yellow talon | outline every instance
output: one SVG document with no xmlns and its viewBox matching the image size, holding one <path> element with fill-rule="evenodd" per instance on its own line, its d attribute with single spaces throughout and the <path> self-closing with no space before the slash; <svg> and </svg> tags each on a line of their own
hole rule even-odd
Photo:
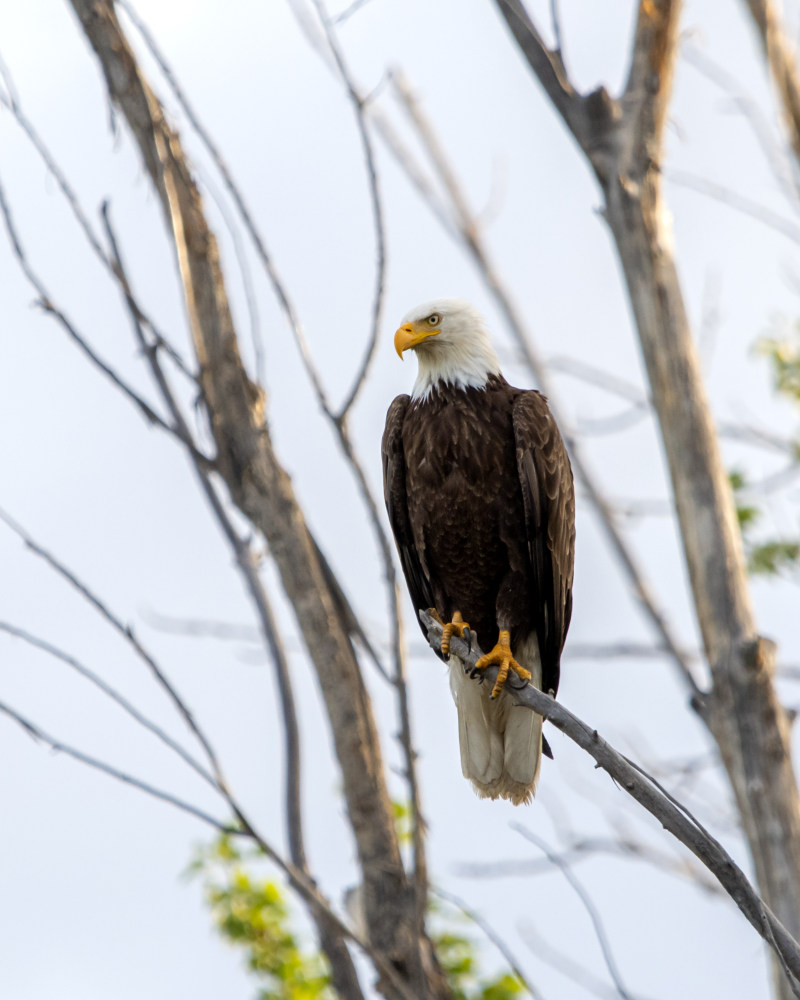
<svg viewBox="0 0 800 1000">
<path fill-rule="evenodd" d="M 532 675 L 528 670 L 520 665 L 513 657 L 510 646 L 510 631 L 500 629 L 497 643 L 491 651 L 478 659 L 475 665 L 475 669 L 482 670 L 494 665 L 499 666 L 497 678 L 491 693 L 491 698 L 496 699 L 502 691 L 510 671 L 516 673 L 523 681 L 529 681 Z"/>
<path fill-rule="evenodd" d="M 452 621 L 443 625 L 443 630 L 441 642 L 441 652 L 445 655 L 449 655 L 450 649 L 450 642 L 452 635 L 457 633 L 462 639 L 468 638 L 468 634 L 470 627 L 468 623 L 464 621 L 460 612 L 454 612 Z"/>
</svg>

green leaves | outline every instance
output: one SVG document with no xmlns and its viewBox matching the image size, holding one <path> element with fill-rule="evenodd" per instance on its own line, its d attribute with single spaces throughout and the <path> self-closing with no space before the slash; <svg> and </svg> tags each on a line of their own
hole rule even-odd
<svg viewBox="0 0 800 1000">
<path fill-rule="evenodd" d="M 784 571 L 800 568 L 800 539 L 769 539 L 762 541 L 755 541 L 753 533 L 764 514 L 760 508 L 742 500 L 740 495 L 748 490 L 750 484 L 742 470 L 732 470 L 729 474 L 729 480 L 734 496 L 737 515 L 746 555 L 748 572 L 752 575 L 775 576 Z"/>
<path fill-rule="evenodd" d="M 337 1000 L 325 957 L 317 951 L 304 949 L 292 929 L 292 915 L 282 890 L 276 883 L 256 874 L 266 860 L 258 849 L 241 850 L 235 837 L 222 835 L 209 845 L 198 850 L 188 869 L 188 875 L 201 879 L 212 917 L 220 935 L 232 945 L 243 950 L 249 968 L 259 980 L 258 1000 Z M 430 905 L 433 921 L 442 926 L 441 931 L 430 936 L 456 1000 L 513 1000 L 523 994 L 523 988 L 517 979 L 506 971 L 492 977 L 481 976 L 478 947 L 471 938 L 452 929 L 453 917 L 444 918 L 439 907 Z M 395 804 L 395 816 L 400 836 L 409 836 L 409 809 L 401 804 Z"/>
<path fill-rule="evenodd" d="M 795 325 L 790 333 L 782 338 L 763 338 L 758 341 L 755 351 L 769 360 L 772 369 L 775 391 L 800 404 L 800 326 Z"/>
<path fill-rule="evenodd" d="M 513 1000 L 525 992 L 519 980 L 507 972 L 500 973 L 496 978 L 481 977 L 476 944 L 472 939 L 447 927 L 438 932 L 431 933 L 431 938 L 448 983 L 456 1000 Z M 431 902 L 429 908 L 438 923 L 442 923 L 441 911 L 438 905 Z"/>
<path fill-rule="evenodd" d="M 782 570 L 795 569 L 800 565 L 800 543 L 793 541 L 771 541 L 752 547 L 748 553 L 748 571 L 754 575 L 778 575 Z"/>
<path fill-rule="evenodd" d="M 229 942 L 245 951 L 248 965 L 262 983 L 258 1000 L 336 1000 L 325 960 L 318 952 L 306 953 L 291 930 L 291 915 L 282 891 L 277 884 L 254 874 L 253 870 L 264 858 L 257 850 L 243 854 L 229 835 L 223 835 L 198 853 L 190 866 L 190 873 L 202 877 L 206 898 L 219 933 Z"/>
<path fill-rule="evenodd" d="M 737 514 L 747 559 L 748 572 L 752 575 L 773 576 L 800 568 L 800 538 L 768 538 L 756 541 L 754 534 L 763 517 L 763 509 L 753 504 L 752 499 L 745 501 L 743 496 L 751 486 L 743 470 L 735 469 L 728 474 L 735 501 Z M 771 368 L 775 391 L 793 403 L 800 404 L 800 324 L 795 324 L 783 337 L 763 337 L 756 343 L 756 352 L 767 359 Z M 794 444 L 793 462 L 800 462 L 800 437 Z"/>
</svg>

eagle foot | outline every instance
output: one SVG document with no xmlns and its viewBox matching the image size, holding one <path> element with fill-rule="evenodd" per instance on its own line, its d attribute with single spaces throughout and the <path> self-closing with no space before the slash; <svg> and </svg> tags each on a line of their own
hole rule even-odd
<svg viewBox="0 0 800 1000">
<path fill-rule="evenodd" d="M 457 634 L 469 643 L 470 641 L 470 628 L 469 623 L 465 622 L 459 611 L 454 612 L 452 621 L 448 623 L 443 623 L 443 629 L 441 643 L 441 651 L 443 655 L 449 655 L 451 638 L 453 634 Z"/>
<path fill-rule="evenodd" d="M 510 647 L 510 631 L 501 629 L 499 633 L 498 642 L 491 651 L 478 659 L 474 668 L 479 671 L 495 665 L 499 667 L 498 675 L 491 693 L 491 698 L 496 699 L 502 691 L 510 672 L 514 673 L 523 681 L 527 683 L 531 678 L 531 673 L 514 659 Z"/>
</svg>

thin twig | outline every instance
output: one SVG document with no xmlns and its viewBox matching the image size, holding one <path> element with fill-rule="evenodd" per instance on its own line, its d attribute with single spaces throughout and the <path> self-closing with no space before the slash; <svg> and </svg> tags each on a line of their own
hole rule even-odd
<svg viewBox="0 0 800 1000">
<path fill-rule="evenodd" d="M 117 6 L 122 8 L 140 35 L 164 76 L 187 119 L 205 147 L 219 172 L 224 186 L 231 197 L 265 271 L 274 293 L 298 347 L 304 366 L 324 411 L 332 417 L 333 411 L 327 398 L 322 381 L 313 359 L 298 312 L 278 271 L 277 267 L 255 222 L 242 193 L 218 146 L 203 124 L 152 34 L 128 0 L 117 0 Z"/>
<path fill-rule="evenodd" d="M 108 763 L 85 753 L 49 735 L 40 727 L 23 716 L 4 702 L 0 702 L 0 710 L 22 727 L 30 736 L 49 745 L 54 751 L 63 753 L 91 767 L 101 771 L 152 796 L 168 803 L 200 819 L 224 833 L 233 833 L 237 830 L 223 823 L 197 807 L 169 793 L 116 768 Z"/>
<path fill-rule="evenodd" d="M 33 553 L 40 557 L 90 603 L 105 621 L 127 641 L 136 654 L 145 664 L 166 693 L 181 717 L 202 746 L 212 767 L 213 772 L 220 787 L 224 787 L 225 783 L 221 776 L 221 772 L 216 754 L 205 735 L 197 724 L 191 712 L 153 657 L 137 639 L 131 626 L 124 624 L 93 591 L 49 551 L 40 545 L 12 518 L 0 508 L 0 518 L 24 543 Z"/>
<path fill-rule="evenodd" d="M 772 123 L 768 121 L 756 102 L 741 86 L 740 81 L 715 61 L 705 52 L 693 45 L 682 46 L 682 58 L 728 96 L 750 126 L 767 163 L 778 182 L 779 187 L 788 205 L 797 213 L 799 205 L 800 188 L 796 168 L 792 170 L 792 162 L 775 139 Z"/>
<path fill-rule="evenodd" d="M 560 355 L 549 357 L 547 364 L 551 370 L 560 372 L 602 389 L 632 403 L 635 407 L 644 411 L 649 411 L 651 407 L 650 401 L 639 387 L 613 374 L 575 358 Z M 780 436 L 762 428 L 723 420 L 717 424 L 720 436 L 791 456 L 795 455 L 795 442 L 790 438 Z"/>
<path fill-rule="evenodd" d="M 120 277 L 135 334 L 149 362 L 153 376 L 175 424 L 187 441 L 187 449 L 202 490 L 232 550 L 257 614 L 263 641 L 274 669 L 280 699 L 284 738 L 286 820 L 291 861 L 294 866 L 310 879 L 303 834 L 301 802 L 301 745 L 290 672 L 284 647 L 266 591 L 258 574 L 250 544 L 239 536 L 221 501 L 204 465 L 197 459 L 196 450 L 191 445 L 190 431 L 153 346 L 148 344 L 142 328 L 108 209 L 104 206 L 103 217 L 116 271 Z M 312 904 L 311 908 L 317 924 L 321 946 L 330 961 L 336 986 L 356 999 L 362 995 L 357 975 L 339 931 L 331 922 L 326 911 Z"/>
<path fill-rule="evenodd" d="M 342 24 L 371 1 L 372 0 L 353 0 L 353 2 L 339 14 L 332 18 L 332 23 L 336 25 Z"/>
<path fill-rule="evenodd" d="M 434 885 L 431 890 L 434 895 L 447 902 L 459 910 L 482 931 L 487 938 L 497 949 L 508 964 L 513 975 L 518 980 L 525 991 L 532 997 L 541 999 L 543 995 L 539 989 L 534 987 L 521 970 L 519 962 L 512 953 L 503 937 L 479 913 L 473 910 L 462 898 Z"/>
<path fill-rule="evenodd" d="M 39 296 L 37 304 L 57 320 L 76 344 L 98 369 L 131 400 L 148 422 L 172 434 L 175 432 L 152 407 L 99 356 L 68 318 L 65 313 L 56 306 L 43 283 L 31 266 L 16 229 L 2 183 L 0 183 L 0 208 L 13 252 L 25 276 Z"/>
<path fill-rule="evenodd" d="M 48 171 L 55 181 L 94 254 L 103 267 L 116 279 L 111 259 L 102 245 L 89 220 L 74 189 L 54 156 L 31 120 L 25 115 L 15 89 L 10 72 L 0 56 L 0 73 L 9 95 L 7 99 L 0 95 L 0 103 L 10 111 L 14 119 L 34 148 Z M 196 384 L 196 378 L 178 351 L 155 327 L 138 304 L 137 306 L 141 320 L 154 334 L 180 370 Z"/>
<path fill-rule="evenodd" d="M 382 202 L 373 146 L 365 118 L 365 102 L 356 88 L 339 45 L 334 28 L 328 17 L 323 0 L 312 0 L 324 29 L 328 46 L 334 58 L 338 73 L 354 108 L 367 171 L 376 247 L 376 272 L 370 334 L 366 351 L 351 388 L 337 415 L 337 422 L 344 422 L 364 383 L 377 346 L 384 299 L 386 260 L 386 241 Z"/>
<path fill-rule="evenodd" d="M 668 871 L 687 879 L 706 893 L 717 896 L 725 895 L 720 886 L 706 876 L 704 871 L 690 867 L 666 852 L 628 836 L 610 837 L 589 836 L 583 837 L 575 836 L 558 852 L 557 857 L 566 864 L 589 860 L 598 855 L 648 862 L 662 872 Z M 492 862 L 463 864 L 456 867 L 457 874 L 473 878 L 507 878 L 534 877 L 552 872 L 553 861 L 548 858 L 534 858 L 526 860 L 516 858 Z"/>
<path fill-rule="evenodd" d="M 418 1000 L 398 976 L 395 970 L 362 938 L 350 929 L 332 909 L 329 903 L 303 872 L 287 862 L 258 834 L 233 798 L 227 799 L 240 825 L 236 826 L 224 823 L 190 803 L 120 770 L 49 735 L 40 727 L 3 702 L 0 702 L 0 710 L 18 724 L 35 740 L 46 743 L 51 748 L 173 806 L 199 819 L 225 834 L 248 837 L 256 843 L 261 851 L 283 871 L 292 887 L 306 900 L 324 911 L 339 933 L 351 940 L 373 961 L 375 965 L 389 980 L 404 1000 Z"/>
<path fill-rule="evenodd" d="M 607 984 L 587 968 L 575 961 L 574 955 L 569 955 L 556 949 L 539 934 L 530 922 L 526 921 L 521 936 L 526 945 L 539 960 L 549 965 L 573 982 L 602 1000 L 618 1000 L 618 991 L 612 986 Z"/>
<path fill-rule="evenodd" d="M 760 203 L 722 184 L 690 172 L 671 168 L 665 171 L 665 176 L 668 182 L 704 195 L 746 216 L 759 222 L 786 237 L 796 244 L 800 244 L 800 225 Z"/>
<path fill-rule="evenodd" d="M 573 872 L 569 863 L 563 856 L 552 851 L 546 842 L 520 824 L 512 821 L 511 828 L 541 850 L 551 864 L 558 868 L 579 898 L 591 921 L 607 968 L 620 997 L 624 1000 L 633 1000 L 633 996 L 625 986 L 615 960 L 601 917 L 590 896 Z"/>
<path fill-rule="evenodd" d="M 101 677 L 70 654 L 48 642 L 12 624 L 0 620 L 0 630 L 23 641 L 65 663 L 94 685 L 115 702 L 137 722 L 152 733 L 179 756 L 216 790 L 220 790 L 216 780 L 204 766 L 161 728 L 144 715 L 111 685 Z"/>
</svg>

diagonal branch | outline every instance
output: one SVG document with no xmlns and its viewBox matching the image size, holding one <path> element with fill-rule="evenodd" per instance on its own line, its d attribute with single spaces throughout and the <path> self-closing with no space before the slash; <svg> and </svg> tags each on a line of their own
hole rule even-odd
<svg viewBox="0 0 800 1000">
<path fill-rule="evenodd" d="M 433 887 L 431 891 L 433 895 L 447 902 L 452 906 L 456 908 L 478 927 L 486 937 L 497 949 L 508 964 L 513 975 L 517 978 L 524 989 L 534 1000 L 541 1000 L 541 992 L 534 987 L 520 969 L 520 964 L 511 951 L 502 935 L 495 930 L 489 922 L 459 897 L 439 887 Z"/>
<path fill-rule="evenodd" d="M 269 599 L 258 574 L 250 544 L 241 538 L 233 525 L 203 464 L 197 459 L 196 450 L 187 443 L 187 450 L 202 490 L 232 550 L 257 614 L 263 641 L 270 655 L 279 692 L 284 733 L 286 817 L 291 863 L 311 879 L 303 839 L 301 801 L 301 761 L 299 732 L 288 662 Z M 110 218 L 108 208 L 104 205 L 103 218 L 112 252 L 114 268 L 123 290 L 136 337 L 149 362 L 153 376 L 174 422 L 187 442 L 191 442 L 191 433 L 160 362 L 156 345 L 147 342 Z M 311 909 L 319 934 L 320 944 L 330 963 L 333 981 L 339 991 L 355 1000 L 363 996 L 356 971 L 344 939 L 325 911 L 312 903 Z"/>
<path fill-rule="evenodd" d="M 790 43 L 781 20 L 780 5 L 773 0 L 745 0 L 759 36 L 770 73 L 777 92 L 793 153 L 800 166 L 800 71 L 798 67 L 796 48 Z"/>
<path fill-rule="evenodd" d="M 397 991 L 396 995 L 404 1000 L 419 1000 L 399 977 L 397 971 L 366 941 L 349 928 L 336 914 L 307 875 L 285 860 L 257 832 L 234 799 L 227 793 L 226 798 L 236 817 L 239 825 L 235 826 L 223 823 L 192 804 L 139 779 L 52 736 L 4 702 L 0 702 L 0 712 L 8 716 L 35 740 L 45 743 L 51 748 L 175 807 L 201 820 L 222 833 L 246 837 L 254 841 L 263 854 L 283 872 L 292 888 L 311 905 L 325 911 L 327 917 L 341 935 L 349 939 L 371 958 L 375 965 Z"/>
<path fill-rule="evenodd" d="M 337 422 L 344 422 L 364 383 L 377 346 L 384 299 L 386 264 L 386 243 L 383 210 L 372 140 L 366 123 L 365 102 L 356 89 L 337 39 L 335 29 L 328 16 L 322 0 L 312 0 L 324 29 L 327 43 L 333 56 L 338 73 L 354 108 L 368 176 L 371 207 L 375 232 L 376 254 L 376 273 L 370 335 L 366 351 L 351 388 L 336 417 Z"/>
<path fill-rule="evenodd" d="M 608 971 L 622 1000 L 634 1000 L 633 996 L 625 986 L 612 951 L 600 914 L 590 896 L 581 882 L 574 873 L 569 862 L 550 848 L 545 841 L 520 824 L 513 821 L 510 827 L 541 850 L 550 864 L 556 867 L 561 872 L 580 900 L 589 917 L 593 927 Z"/>
<path fill-rule="evenodd" d="M 222 272 L 216 240 L 205 219 L 201 198 L 176 134 L 167 123 L 161 105 L 144 78 L 118 23 L 111 0 L 70 0 L 81 25 L 100 62 L 111 99 L 122 110 L 159 198 L 177 253 L 207 413 L 218 452 L 217 466 L 237 507 L 264 534 L 318 676 L 343 777 L 344 792 L 364 881 L 365 908 L 371 946 L 392 965 L 433 997 L 450 996 L 429 941 L 418 934 L 390 806 L 375 723 L 355 653 L 337 605 L 337 597 L 326 578 L 287 474 L 276 458 L 266 420 L 264 392 L 248 378 L 241 359 Z M 397 990 L 383 974 L 379 988 L 390 996 Z"/>
<path fill-rule="evenodd" d="M 5 703 L 0 702 L 0 711 L 9 717 L 28 733 L 34 740 L 44 742 L 53 750 L 71 757 L 124 783 L 143 791 L 147 794 L 168 803 L 214 827 L 221 832 L 232 833 L 237 831 L 192 804 L 129 774 L 99 759 L 85 753 L 48 734 L 36 724 L 29 720 Z"/>
<path fill-rule="evenodd" d="M 191 712 L 154 658 L 139 641 L 130 625 L 125 624 L 94 592 L 55 556 L 41 545 L 4 511 L 0 508 L 0 518 L 24 543 L 32 552 L 41 558 L 76 590 L 129 645 L 148 668 L 190 730 L 203 748 L 210 763 L 217 783 L 221 788 L 225 785 L 216 753 L 205 735 L 198 725 Z"/>
<path fill-rule="evenodd" d="M 72 340 L 97 368 L 118 388 L 122 391 L 151 425 L 158 426 L 170 433 L 174 431 L 142 396 L 138 394 L 117 372 L 102 359 L 61 309 L 56 306 L 43 283 L 32 267 L 19 237 L 2 184 L 0 184 L 0 210 L 13 252 L 25 276 L 38 295 L 37 305 L 56 319 Z"/>
<path fill-rule="evenodd" d="M 217 791 L 219 786 L 215 777 L 195 758 L 161 728 L 141 712 L 112 686 L 107 683 L 103 678 L 87 667 L 70 654 L 48 642 L 18 627 L 6 622 L 0 621 L 0 631 L 19 639 L 32 646 L 65 663 L 99 689 L 116 703 L 138 723 L 151 732 L 182 759 Z"/>
<path fill-rule="evenodd" d="M 536 711 L 592 757 L 600 768 L 607 772 L 616 784 L 643 806 L 669 832 L 687 847 L 714 876 L 793 977 L 791 985 L 794 995 L 800 997 L 800 946 L 756 892 L 742 871 L 718 841 L 678 802 L 653 778 L 600 737 L 597 731 L 579 719 L 553 698 L 528 684 L 518 690 L 509 691 L 515 704 Z M 452 639 L 451 653 L 463 662 L 465 673 L 470 675 L 482 653 L 475 642 Z M 440 648 L 443 626 L 425 611 L 420 611 L 420 618 L 427 630 L 431 647 Z M 493 685 L 497 674 L 497 667 L 481 670 L 479 681 Z"/>
<path fill-rule="evenodd" d="M 763 895 L 792 934 L 800 937 L 800 799 L 792 763 L 790 728 L 774 686 L 775 645 L 759 636 L 751 602 L 740 533 L 675 262 L 668 214 L 663 201 L 661 177 L 664 126 L 671 87 L 681 5 L 679 0 L 642 0 L 639 6 L 627 88 L 618 104 L 619 118 L 596 115 L 593 135 L 576 133 L 569 116 L 564 116 L 602 186 L 606 219 L 614 239 L 624 275 L 666 454 L 698 624 L 713 682 L 711 693 L 698 705 L 718 745 L 731 783 Z M 779 996 L 789 996 L 780 968 L 773 965 Z M 608 158 L 598 163 L 598 144 Z M 531 70 L 538 76 L 538 65 L 530 61 Z"/>
</svg>

